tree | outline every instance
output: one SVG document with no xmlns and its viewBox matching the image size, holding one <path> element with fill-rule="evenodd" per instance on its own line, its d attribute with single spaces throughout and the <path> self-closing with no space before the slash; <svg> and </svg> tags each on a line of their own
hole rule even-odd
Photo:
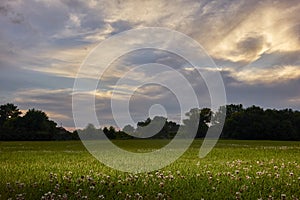
<svg viewBox="0 0 300 200">
<path fill-rule="evenodd" d="M 28 138 L 30 136 L 32 140 L 51 140 L 56 132 L 56 126 L 57 124 L 53 121 L 49 120 L 49 119 L 45 112 L 38 110 L 33 109 L 29 109 L 26 113 L 22 118 L 22 123 L 24 132 L 26 133 Z"/>
<path fill-rule="evenodd" d="M 8 103 L 0 106 L 0 140 L 63 140 L 78 139 L 77 133 L 72 134 L 68 131 L 62 127 L 56 127 L 57 124 L 53 121 L 49 119 L 46 113 L 42 111 L 33 109 L 28 110 L 24 116 L 20 116 L 21 114 L 20 110 L 14 104 Z"/>
<path fill-rule="evenodd" d="M 84 130 L 86 132 L 89 134 L 96 134 L 97 132 L 97 130 L 93 124 L 89 123 Z"/>
<path fill-rule="evenodd" d="M 110 128 L 105 127 L 103 130 L 103 132 L 106 136 L 107 138 L 111 140 L 111 139 L 115 139 L 116 137 L 116 132 L 114 127 L 112 126 L 108 127 Z"/>
<path fill-rule="evenodd" d="M 122 128 L 123 132 L 125 132 L 127 134 L 132 135 L 133 134 L 135 130 L 134 127 L 128 124 L 129 125 L 124 126 L 123 130 Z"/>
<path fill-rule="evenodd" d="M 20 110 L 13 104 L 9 103 L 8 103 L 4 105 L 1 105 L 0 108 L 0 127 L 2 127 L 6 121 L 10 119 L 14 119 L 21 115 L 22 114 Z"/>
<path fill-rule="evenodd" d="M 108 130 L 109 131 L 107 127 L 104 127 L 103 130 L 104 134 L 108 134 Z"/>
<path fill-rule="evenodd" d="M 93 124 L 89 123 L 83 130 L 77 130 L 78 134 L 82 140 L 93 140 L 104 139 L 105 135 L 104 137 L 104 132 L 101 128 L 97 129 L 96 128 Z M 107 131 L 106 129 L 105 131 Z"/>
<path fill-rule="evenodd" d="M 196 138 L 200 138 L 205 137 L 206 133 L 208 129 L 208 124 L 210 123 L 211 119 L 213 113 L 212 112 L 209 108 L 205 108 L 201 109 L 197 108 L 194 108 L 187 112 L 186 115 L 188 118 L 188 119 L 183 120 L 183 122 L 185 126 L 185 135 L 189 137 L 191 137 L 191 134 L 196 132 Z"/>
<path fill-rule="evenodd" d="M 236 113 L 241 112 L 244 110 L 243 107 L 243 105 L 241 104 L 236 105 L 234 104 L 229 104 L 231 105 L 227 105 L 226 108 L 226 115 L 229 119 L 232 115 L 232 114 Z"/>
<path fill-rule="evenodd" d="M 139 122 L 137 124 L 138 127 L 144 127 L 151 123 L 151 118 L 148 117 L 145 121 Z"/>
<path fill-rule="evenodd" d="M 194 108 L 185 114 L 188 118 L 183 120 L 184 128 L 184 133 L 185 137 L 191 137 L 192 135 L 192 133 L 196 133 L 198 131 L 200 116 L 200 109 L 196 108 Z"/>
<path fill-rule="evenodd" d="M 145 138 L 167 138 L 167 132 L 168 134 L 167 127 L 167 118 L 160 116 L 155 116 L 152 120 L 151 118 L 147 118 L 144 122 L 138 122 L 137 124 L 137 128 L 136 132 L 137 136 Z"/>
</svg>

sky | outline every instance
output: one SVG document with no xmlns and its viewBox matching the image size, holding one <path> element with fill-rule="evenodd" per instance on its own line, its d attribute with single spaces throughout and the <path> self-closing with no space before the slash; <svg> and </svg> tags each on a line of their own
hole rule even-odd
<svg viewBox="0 0 300 200">
<path fill-rule="evenodd" d="M 30 108 L 40 109 L 46 112 L 51 119 L 67 128 L 72 129 L 74 125 L 72 110 L 72 100 L 74 80 L 83 61 L 98 44 L 113 36 L 125 31 L 137 28 L 150 27 L 163 27 L 183 33 L 199 43 L 216 64 L 223 79 L 228 103 L 240 103 L 246 106 L 256 105 L 266 108 L 273 108 L 277 109 L 290 108 L 300 111 L 300 4 L 298 0 L 268 0 L 264 1 L 256 0 L 218 0 L 146 1 L 131 0 L 127 1 L 65 0 L 1 0 L 0 5 L 0 103 L 14 103 L 24 112 Z M 99 82 L 100 86 L 94 94 L 96 98 L 96 113 L 102 125 L 115 124 L 110 107 L 113 89 L 122 75 L 137 66 L 148 63 L 158 63 L 172 67 L 184 75 L 191 83 L 200 103 L 204 107 L 210 106 L 210 96 L 204 81 L 199 74 L 194 72 L 186 61 L 171 53 L 158 50 L 143 50 L 136 52 L 132 52 L 115 60 L 104 74 Z M 175 95 L 168 88 L 153 84 L 142 86 L 135 90 L 130 100 L 129 108 L 132 119 L 136 122 L 144 119 L 153 112 L 157 115 L 158 104 L 164 106 L 168 118 L 177 121 L 180 113 L 179 103 Z M 149 72 L 143 71 L 136 74 L 136 78 L 146 78 Z M 130 91 L 130 85 L 124 85 L 117 90 Z M 121 47 L 125 44 L 117 44 L 115 48 Z M 122 96 L 117 97 L 122 100 Z"/>
</svg>

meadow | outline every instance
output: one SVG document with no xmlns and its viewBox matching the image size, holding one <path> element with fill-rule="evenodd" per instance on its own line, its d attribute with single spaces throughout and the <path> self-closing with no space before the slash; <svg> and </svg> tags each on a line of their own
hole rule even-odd
<svg viewBox="0 0 300 200">
<path fill-rule="evenodd" d="M 213 150 L 204 158 L 200 159 L 198 155 L 202 140 L 195 140 L 186 153 L 175 162 L 160 170 L 148 173 L 134 174 L 121 172 L 107 167 L 94 158 L 84 147 L 80 141 L 48 142 L 0 142 L 0 199 L 300 199 L 300 142 L 278 141 L 253 141 L 221 140 Z M 116 140 L 115 143 L 123 148 L 133 151 L 154 149 L 164 145 L 168 141 L 164 140 Z"/>
</svg>

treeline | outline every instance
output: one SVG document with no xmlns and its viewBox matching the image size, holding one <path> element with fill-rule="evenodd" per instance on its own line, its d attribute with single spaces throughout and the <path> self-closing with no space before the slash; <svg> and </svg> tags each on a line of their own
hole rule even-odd
<svg viewBox="0 0 300 200">
<path fill-rule="evenodd" d="M 230 105 L 226 107 L 227 112 L 224 126 L 223 131 L 221 137 L 224 138 L 234 139 L 257 140 L 300 140 L 300 112 L 289 109 L 278 110 L 274 109 L 264 109 L 257 106 L 253 106 L 245 108 L 241 105 Z"/>
<path fill-rule="evenodd" d="M 116 130 L 113 126 L 96 129 L 93 124 L 88 124 L 86 128 L 76 131 L 80 136 L 81 139 L 91 140 L 94 139 L 104 139 L 105 136 L 109 139 L 136 139 L 140 138 L 155 139 L 170 139 L 174 137 L 177 133 L 180 126 L 174 122 L 169 121 L 165 117 L 157 116 L 152 119 L 149 118 L 144 121 L 137 123 L 137 129 L 130 125 L 126 125 L 122 130 Z"/>
<path fill-rule="evenodd" d="M 62 127 L 58 127 L 56 123 L 48 118 L 48 116 L 43 111 L 32 109 L 28 110 L 22 117 L 18 108 L 13 104 L 0 105 L 0 140 L 73 140 L 84 139 L 88 140 L 109 138 L 110 139 L 135 139 L 139 138 L 160 139 L 172 139 L 176 134 L 183 138 L 187 137 L 191 137 L 191 133 L 195 132 L 196 138 L 204 138 L 208 129 L 218 127 L 221 119 L 225 118 L 224 126 L 221 134 L 221 138 L 228 139 L 257 140 L 300 140 L 300 112 L 289 109 L 278 110 L 274 109 L 264 109 L 257 106 L 252 106 L 245 109 L 241 104 L 237 105 L 226 105 L 226 113 L 224 113 L 225 107 L 221 107 L 218 111 L 214 113 L 208 108 L 199 109 L 195 107 L 186 113 L 186 117 L 180 125 L 171 121 L 164 117 L 158 116 L 137 123 L 135 128 L 131 125 L 126 125 L 122 130 L 118 130 L 112 126 L 97 129 L 93 124 L 88 124 L 86 128 L 72 132 L 67 131 Z"/>
<path fill-rule="evenodd" d="M 225 116 L 224 126 L 220 137 L 224 139 L 258 140 L 300 140 L 300 112 L 289 109 L 278 110 L 274 109 L 264 109 L 257 106 L 252 106 L 245 109 L 241 104 L 237 105 L 232 104 L 226 106 L 226 118 L 224 111 L 224 107 L 222 107 L 215 113 L 208 108 L 199 109 L 195 107 L 186 113 L 186 117 L 181 125 L 177 124 L 162 117 L 155 117 L 152 119 L 149 118 L 144 121 L 137 123 L 137 129 L 130 125 L 126 125 L 123 129 L 118 131 L 113 127 L 101 129 L 96 129 L 91 123 L 84 130 L 78 130 L 79 135 L 87 139 L 92 139 L 93 132 L 98 138 L 105 135 L 110 139 L 128 139 L 139 138 L 162 139 L 172 139 L 176 134 L 180 134 L 183 137 L 190 137 L 191 132 L 196 131 L 196 138 L 204 138 L 209 127 L 212 128 L 219 126 L 220 120 Z"/>
<path fill-rule="evenodd" d="M 21 111 L 13 104 L 8 103 L 0 106 L 0 140 L 4 141 L 7 140 L 25 140 L 31 141 L 36 140 L 40 141 L 49 140 L 71 140 L 80 139 L 76 133 L 71 133 L 66 130 L 62 127 L 57 127 L 57 124 L 53 121 L 49 119 L 45 112 L 38 110 L 33 109 L 29 109 L 22 117 L 21 115 Z"/>
</svg>

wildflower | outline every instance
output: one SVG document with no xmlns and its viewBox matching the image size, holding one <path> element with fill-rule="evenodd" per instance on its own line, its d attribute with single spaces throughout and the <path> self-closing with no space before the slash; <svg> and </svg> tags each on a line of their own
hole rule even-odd
<svg viewBox="0 0 300 200">
<path fill-rule="evenodd" d="M 130 199 L 131 197 L 131 195 L 130 194 L 126 194 L 126 198 L 124 199 Z"/>
<path fill-rule="evenodd" d="M 19 183 L 18 187 L 21 188 L 22 188 L 26 185 L 23 183 Z"/>
<path fill-rule="evenodd" d="M 100 199 L 104 199 L 104 195 L 99 195 L 98 198 Z"/>
<path fill-rule="evenodd" d="M 241 199 L 241 195 L 240 192 L 236 192 L 236 199 Z"/>
<path fill-rule="evenodd" d="M 256 172 L 257 175 L 261 175 L 263 173 L 259 171 L 260 172 Z"/>
<path fill-rule="evenodd" d="M 62 196 L 63 199 L 67 199 L 68 197 L 66 193 L 65 192 Z"/>
<path fill-rule="evenodd" d="M 136 193 L 135 196 L 137 200 L 140 200 L 144 198 L 138 193 Z"/>
<path fill-rule="evenodd" d="M 90 190 L 94 190 L 95 188 L 95 186 L 90 186 L 89 188 Z"/>
<path fill-rule="evenodd" d="M 273 197 L 270 195 L 269 194 L 268 200 L 273 200 Z"/>
<path fill-rule="evenodd" d="M 93 178 L 89 176 L 87 176 L 87 180 L 91 182 L 92 180 L 93 182 Z"/>
<path fill-rule="evenodd" d="M 164 183 L 162 182 L 160 182 L 159 185 L 159 187 L 163 188 L 164 187 Z"/>
</svg>

